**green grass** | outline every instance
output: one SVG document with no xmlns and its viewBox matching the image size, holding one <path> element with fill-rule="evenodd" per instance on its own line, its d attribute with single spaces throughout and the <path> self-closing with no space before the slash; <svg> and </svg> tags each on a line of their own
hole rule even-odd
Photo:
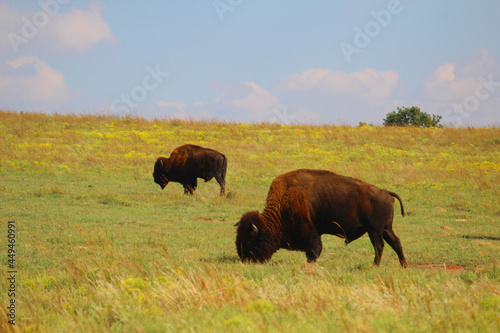
<svg viewBox="0 0 500 333">
<path fill-rule="evenodd" d="M 84 116 L 51 116 L 3 111 L 0 115 L 0 226 L 0 257 L 7 263 L 7 221 L 16 220 L 16 289 L 16 326 L 8 325 L 4 310 L 0 312 L 0 331 L 5 332 L 332 332 L 443 332 L 497 332 L 500 325 L 500 197 L 500 130 L 496 128 L 452 128 L 434 129 L 367 127 L 250 125 L 212 122 L 207 123 Z M 324 169 L 359 178 L 401 195 L 408 216 L 402 218 L 396 206 L 394 229 L 400 238 L 410 267 L 402 270 L 394 252 L 387 245 L 379 268 L 373 267 L 374 251 L 367 235 L 346 246 L 340 238 L 324 235 L 324 250 L 315 265 L 308 265 L 304 253 L 279 250 L 267 264 L 242 264 L 236 256 L 234 223 L 248 210 L 262 211 L 271 180 L 283 173 L 301 167 Z M 184 143 L 195 143 L 222 151 L 228 158 L 227 189 L 231 198 L 220 198 L 217 182 L 200 183 L 194 196 L 184 196 L 181 184 L 172 183 L 162 192 L 151 176 L 155 158 Z M 7 279 L 0 279 L 0 301 L 3 310 L 9 302 Z"/>
</svg>

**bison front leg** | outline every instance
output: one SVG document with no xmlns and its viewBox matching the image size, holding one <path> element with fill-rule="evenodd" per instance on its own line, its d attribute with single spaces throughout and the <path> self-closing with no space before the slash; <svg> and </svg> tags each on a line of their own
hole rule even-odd
<svg viewBox="0 0 500 333">
<path fill-rule="evenodd" d="M 187 184 L 185 184 L 183 185 L 184 189 L 184 194 L 186 195 L 190 194 L 188 195 L 192 195 L 194 190 L 193 190 L 191 186 Z"/>
<path fill-rule="evenodd" d="M 320 255 L 322 251 L 322 246 L 321 235 L 317 235 L 313 238 L 315 239 L 312 242 L 312 247 L 311 249 L 306 251 L 307 262 L 315 262 L 316 260 Z"/>
<path fill-rule="evenodd" d="M 185 195 L 190 194 L 188 195 L 193 195 L 193 192 L 196 190 L 197 186 L 197 181 L 195 178 L 193 181 L 192 179 L 189 183 L 183 184 L 184 189 L 184 193 Z"/>
</svg>

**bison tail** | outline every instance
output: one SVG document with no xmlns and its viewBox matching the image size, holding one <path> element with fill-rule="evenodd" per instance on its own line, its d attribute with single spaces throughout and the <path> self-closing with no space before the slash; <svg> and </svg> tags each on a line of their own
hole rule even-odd
<svg viewBox="0 0 500 333">
<path fill-rule="evenodd" d="M 404 209 L 403 205 L 402 200 L 399 195 L 393 192 L 388 191 L 388 192 L 391 196 L 397 198 L 400 203 L 401 212 L 402 216 L 405 216 Z"/>
</svg>

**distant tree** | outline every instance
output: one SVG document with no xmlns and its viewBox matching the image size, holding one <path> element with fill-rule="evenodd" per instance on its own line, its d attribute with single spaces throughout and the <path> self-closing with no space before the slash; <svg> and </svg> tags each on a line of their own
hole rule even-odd
<svg viewBox="0 0 500 333">
<path fill-rule="evenodd" d="M 442 117 L 438 115 L 430 115 L 424 112 L 420 111 L 420 108 L 414 106 L 412 107 L 397 107 L 397 112 L 393 111 L 387 114 L 385 119 L 383 121 L 385 126 L 406 126 L 429 127 L 433 127 L 440 126 L 439 123 Z"/>
</svg>

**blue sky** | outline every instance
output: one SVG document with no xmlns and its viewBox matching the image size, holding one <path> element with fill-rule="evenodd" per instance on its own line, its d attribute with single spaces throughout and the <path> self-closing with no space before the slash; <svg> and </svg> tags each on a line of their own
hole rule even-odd
<svg viewBox="0 0 500 333">
<path fill-rule="evenodd" d="M 305 1 L 284 0 L 112 1 L 43 0 L 39 1 L 0 1 L 0 108 L 22 111 L 77 113 L 133 114 L 149 118 L 216 119 L 241 122 L 320 123 L 357 125 L 360 121 L 381 124 L 385 115 L 400 106 L 419 106 L 423 112 L 442 115 L 445 124 L 482 126 L 500 124 L 500 2 L 491 0 L 471 1 L 395 1 Z"/>
</svg>

